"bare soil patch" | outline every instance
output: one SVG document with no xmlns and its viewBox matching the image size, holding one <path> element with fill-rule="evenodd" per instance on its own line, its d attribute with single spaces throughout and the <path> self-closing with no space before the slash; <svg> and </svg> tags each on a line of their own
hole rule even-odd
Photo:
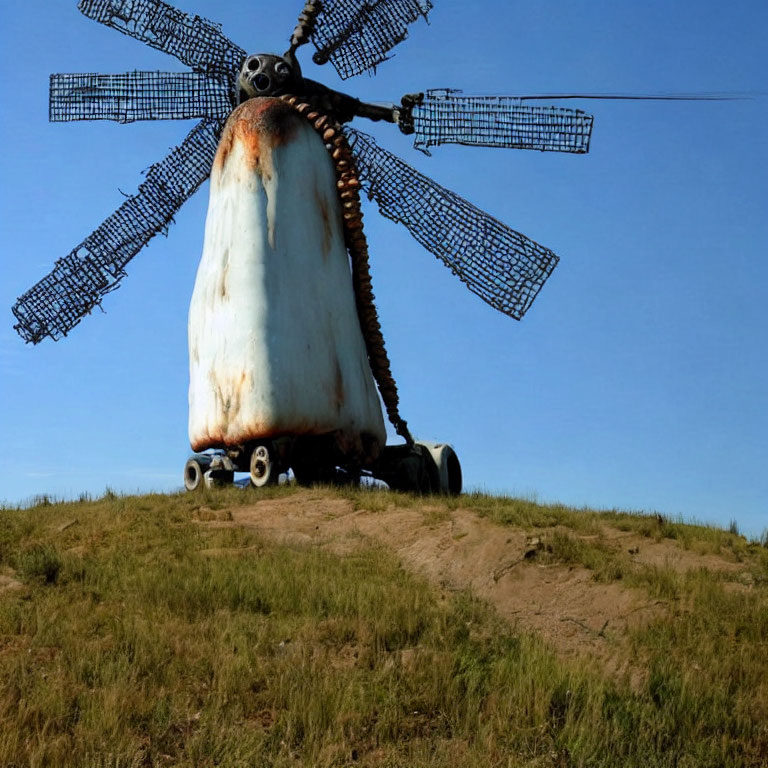
<svg viewBox="0 0 768 768">
<path fill-rule="evenodd" d="M 267 499 L 248 506 L 220 511 L 216 520 L 205 514 L 199 524 L 214 527 L 251 527 L 270 540 L 290 544 L 316 545 L 338 554 L 348 553 L 363 545 L 377 544 L 393 550 L 405 566 L 445 590 L 470 590 L 493 605 L 502 616 L 524 630 L 536 632 L 563 656 L 588 656 L 600 661 L 602 668 L 618 674 L 629 671 L 634 679 L 642 663 L 632 658 L 628 629 L 641 626 L 666 610 L 664 601 L 650 599 L 644 590 L 629 588 L 620 583 L 597 583 L 591 571 L 579 566 L 536 562 L 537 536 L 545 531 L 528 532 L 494 523 L 466 509 L 447 510 L 441 506 L 401 507 L 393 505 L 382 511 L 357 510 L 350 500 L 326 497 L 322 492 L 307 491 L 285 499 Z M 713 570 L 735 570 L 740 565 L 713 555 L 700 555 L 685 550 L 673 541 L 660 541 L 608 528 L 601 535 L 602 542 L 632 553 L 633 561 L 681 570 L 704 567 Z"/>
<path fill-rule="evenodd" d="M 734 559 L 727 559 L 723 556 L 706 553 L 699 553 L 694 550 L 686 549 L 674 540 L 668 539 L 657 540 L 639 535 L 633 532 L 626 532 L 606 525 L 602 531 L 603 538 L 613 546 L 630 554 L 634 562 L 646 565 L 670 568 L 678 572 L 683 572 L 704 569 L 714 572 L 737 573 L 744 570 L 744 565 Z"/>
</svg>

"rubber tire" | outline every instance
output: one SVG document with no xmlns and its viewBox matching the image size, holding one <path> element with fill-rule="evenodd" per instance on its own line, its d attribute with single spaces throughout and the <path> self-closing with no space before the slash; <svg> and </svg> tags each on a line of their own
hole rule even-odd
<svg viewBox="0 0 768 768">
<path fill-rule="evenodd" d="M 184 486 L 187 491 L 193 492 L 200 489 L 204 483 L 204 471 L 200 462 L 191 457 L 186 463 L 184 470 Z"/>
<path fill-rule="evenodd" d="M 421 450 L 423 465 L 419 480 L 419 487 L 418 492 L 424 495 L 439 495 L 441 491 L 440 486 L 440 474 L 439 469 L 428 450 L 422 448 Z"/>
<path fill-rule="evenodd" d="M 250 479 L 251 485 L 258 488 L 277 484 L 279 477 L 279 470 L 274 461 L 267 445 L 258 445 L 253 450 L 250 462 Z"/>
<path fill-rule="evenodd" d="M 451 448 L 447 458 L 448 470 L 448 484 L 449 486 L 447 490 L 449 495 L 456 496 L 460 495 L 463 489 L 463 478 L 461 466 L 457 454 Z"/>
</svg>

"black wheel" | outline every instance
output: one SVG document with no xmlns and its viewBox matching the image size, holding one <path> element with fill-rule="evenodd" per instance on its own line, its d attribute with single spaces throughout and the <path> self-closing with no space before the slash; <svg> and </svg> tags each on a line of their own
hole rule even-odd
<svg viewBox="0 0 768 768">
<path fill-rule="evenodd" d="M 279 475 L 279 471 L 274 461 L 269 448 L 265 445 L 258 445 L 252 451 L 250 465 L 250 474 L 251 484 L 256 487 L 262 487 L 277 484 Z"/>
<path fill-rule="evenodd" d="M 458 495 L 462 492 L 463 480 L 461 466 L 457 454 L 451 448 L 447 456 L 448 487 L 447 492 L 451 495 Z"/>
<path fill-rule="evenodd" d="M 197 459 L 191 458 L 186 463 L 184 470 L 184 485 L 187 491 L 196 491 L 203 485 L 204 471 L 202 465 Z"/>
<path fill-rule="evenodd" d="M 399 459 L 394 467 L 394 472 L 385 480 L 391 489 L 402 492 L 420 494 L 429 494 L 431 490 L 431 481 L 429 467 L 430 457 L 417 446 Z"/>
<path fill-rule="evenodd" d="M 440 493 L 440 471 L 431 454 L 426 448 L 421 447 L 422 465 L 418 480 L 420 493 L 427 495 Z"/>
</svg>

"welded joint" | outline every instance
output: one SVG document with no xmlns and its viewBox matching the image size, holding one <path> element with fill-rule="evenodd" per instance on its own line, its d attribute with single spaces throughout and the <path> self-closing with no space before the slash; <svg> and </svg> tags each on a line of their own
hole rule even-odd
<svg viewBox="0 0 768 768">
<path fill-rule="evenodd" d="M 424 100 L 424 93 L 417 93 L 413 94 L 407 94 L 402 97 L 401 102 L 401 106 L 397 111 L 397 124 L 403 134 L 408 135 L 415 133 L 415 126 L 413 114 L 414 108 L 421 105 Z"/>
</svg>

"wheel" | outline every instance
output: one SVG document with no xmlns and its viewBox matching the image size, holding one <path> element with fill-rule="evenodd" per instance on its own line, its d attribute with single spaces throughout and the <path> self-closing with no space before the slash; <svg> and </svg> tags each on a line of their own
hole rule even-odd
<svg viewBox="0 0 768 768">
<path fill-rule="evenodd" d="M 250 467 L 250 477 L 252 485 L 259 487 L 276 484 L 278 483 L 279 472 L 266 445 L 259 445 L 254 448 L 251 456 Z"/>
<path fill-rule="evenodd" d="M 423 494 L 428 494 L 431 489 L 429 473 L 424 453 L 420 449 L 415 449 L 400 457 L 394 467 L 394 471 L 390 477 L 386 478 L 386 482 L 392 490 L 408 493 Z"/>
<path fill-rule="evenodd" d="M 448 493 L 451 495 L 458 495 L 462 492 L 463 480 L 461 466 L 457 454 L 451 448 L 446 458 L 448 482 Z"/>
<path fill-rule="evenodd" d="M 441 493 L 440 470 L 433 457 L 429 451 L 422 447 L 421 453 L 423 462 L 422 469 L 419 479 L 419 492 L 426 495 L 437 494 Z"/>
<path fill-rule="evenodd" d="M 203 483 L 204 471 L 202 465 L 197 459 L 191 458 L 186 463 L 184 470 L 184 485 L 187 491 L 194 491 L 200 488 Z"/>
<path fill-rule="evenodd" d="M 437 494 L 457 495 L 461 493 L 462 487 L 462 471 L 457 455 L 450 445 L 443 443 L 431 443 L 421 442 L 416 444 L 424 461 L 425 473 L 428 477 L 429 492 Z"/>
</svg>

